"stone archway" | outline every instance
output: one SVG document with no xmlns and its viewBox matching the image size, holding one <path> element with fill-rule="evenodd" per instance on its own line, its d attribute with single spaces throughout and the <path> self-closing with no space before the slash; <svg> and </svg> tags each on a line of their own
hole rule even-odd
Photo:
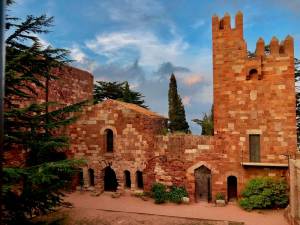
<svg viewBox="0 0 300 225">
<path fill-rule="evenodd" d="M 210 201 L 211 199 L 211 183 L 212 183 L 211 179 L 212 175 L 211 174 L 211 170 L 206 167 L 207 166 L 202 165 L 194 171 L 195 179 L 195 197 L 196 201 Z"/>
<path fill-rule="evenodd" d="M 116 175 L 114 170 L 109 166 L 107 166 L 104 170 L 104 191 L 117 191 L 118 184 Z"/>
<path fill-rule="evenodd" d="M 231 176 L 227 177 L 227 193 L 228 201 L 233 201 L 237 199 L 237 177 L 235 176 Z"/>
</svg>

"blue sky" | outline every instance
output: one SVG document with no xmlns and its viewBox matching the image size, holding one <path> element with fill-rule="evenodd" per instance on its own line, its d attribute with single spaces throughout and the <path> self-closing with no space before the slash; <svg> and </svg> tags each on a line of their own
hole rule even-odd
<svg viewBox="0 0 300 225">
<path fill-rule="evenodd" d="M 71 53 L 71 58 L 75 60 L 74 65 L 92 72 L 96 80 L 110 80 L 121 81 L 128 80 L 131 86 L 145 95 L 146 102 L 152 110 L 167 116 L 168 105 L 167 101 L 168 81 L 171 72 L 174 72 L 177 78 L 179 92 L 184 102 L 187 118 L 193 133 L 200 133 L 199 127 L 193 123 L 190 119 L 202 117 L 203 112 L 209 112 L 212 102 L 211 17 L 214 13 L 222 17 L 227 11 L 232 16 L 232 22 L 238 9 L 244 13 L 244 36 L 250 50 L 254 50 L 257 39 L 262 36 L 267 44 L 274 35 L 282 41 L 289 33 L 295 40 L 295 56 L 300 58 L 300 31 L 299 27 L 300 15 L 300 0 L 254 0 L 250 1 L 244 0 L 171 0 L 62 0 L 16 0 L 16 4 L 10 8 L 11 14 L 20 17 L 30 14 L 37 15 L 46 14 L 55 18 L 55 26 L 51 28 L 52 32 L 40 37 L 45 44 L 69 49 Z"/>
</svg>

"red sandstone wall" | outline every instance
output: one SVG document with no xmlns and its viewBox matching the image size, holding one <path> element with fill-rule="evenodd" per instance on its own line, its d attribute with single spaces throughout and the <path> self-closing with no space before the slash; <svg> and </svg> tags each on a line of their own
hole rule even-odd
<svg viewBox="0 0 300 225">
<path fill-rule="evenodd" d="M 261 162 L 283 163 L 287 163 L 287 158 L 284 154 L 294 155 L 296 148 L 296 131 L 295 98 L 293 41 L 291 37 L 286 38 L 281 46 L 275 38 L 270 42 L 271 54 L 267 56 L 264 52 L 264 43 L 262 39 L 257 42 L 256 57 L 249 59 L 247 56 L 247 50 L 246 43 L 243 38 L 243 17 L 241 13 L 237 13 L 236 18 L 236 28 L 231 28 L 229 15 L 227 15 L 221 20 L 217 17 L 213 17 L 213 48 L 214 94 L 214 118 L 215 134 L 222 132 L 231 137 L 229 154 L 236 157 L 236 161 L 249 162 L 249 134 L 261 134 Z M 248 76 L 251 69 L 256 69 L 258 74 L 250 77 Z M 220 20 L 223 24 L 223 29 L 220 29 Z"/>
<path fill-rule="evenodd" d="M 61 107 L 79 102 L 93 98 L 93 75 L 86 71 L 77 68 L 66 66 L 61 69 L 57 68 L 52 71 L 58 78 L 58 79 L 50 81 L 49 86 L 49 102 L 56 102 L 61 104 L 51 107 L 50 106 L 50 111 Z M 10 150 L 5 152 L 4 157 L 4 161 L 6 165 L 15 166 L 21 166 L 24 164 L 25 156 L 25 150 L 20 146 L 16 146 Z M 29 100 L 20 99 L 16 99 L 15 103 L 22 107 L 26 106 L 31 103 L 36 102 L 40 103 L 45 102 L 45 90 L 37 89 L 38 94 L 36 97 Z"/>
<path fill-rule="evenodd" d="M 155 136 L 160 133 L 165 126 L 165 118 L 157 116 L 151 116 L 137 112 L 117 101 L 113 100 L 106 100 L 105 102 L 86 107 L 84 111 L 76 122 L 70 126 L 70 135 L 71 139 L 70 154 L 76 158 L 85 158 L 87 161 L 87 168 L 94 169 L 96 187 L 103 191 L 103 170 L 106 166 L 110 165 L 115 172 L 119 183 L 119 189 L 124 189 L 124 170 L 130 171 L 132 187 L 134 188 L 136 184 L 135 175 L 137 170 L 144 171 L 147 161 L 155 156 L 154 150 L 155 140 Z M 111 129 L 114 134 L 114 150 L 112 153 L 106 152 L 105 145 L 105 129 Z"/>
</svg>

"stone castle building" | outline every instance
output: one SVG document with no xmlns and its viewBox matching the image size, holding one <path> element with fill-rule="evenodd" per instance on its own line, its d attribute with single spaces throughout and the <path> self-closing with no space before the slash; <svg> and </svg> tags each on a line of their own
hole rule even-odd
<svg viewBox="0 0 300 225">
<path fill-rule="evenodd" d="M 205 136 L 186 134 L 165 134 L 167 123 L 167 118 L 135 105 L 114 100 L 109 100 L 93 105 L 86 106 L 79 115 L 79 119 L 67 129 L 70 137 L 70 148 L 68 152 L 68 157 L 85 158 L 87 163 L 82 169 L 82 176 L 85 186 L 91 186 L 98 191 L 109 191 L 142 190 L 149 191 L 154 182 L 164 183 L 169 186 L 173 185 L 184 186 L 187 190 L 192 201 L 209 201 L 214 199 L 216 193 L 221 192 L 230 200 L 237 198 L 248 180 L 257 176 L 284 177 L 288 176 L 288 158 L 294 158 L 296 153 L 296 123 L 295 100 L 294 71 L 294 55 L 293 38 L 289 36 L 280 43 L 275 37 L 270 41 L 270 52 L 266 53 L 263 38 L 257 41 L 255 55 L 249 57 L 247 53 L 247 45 L 243 36 L 243 15 L 239 12 L 235 17 L 235 27 L 231 27 L 230 17 L 227 13 L 223 18 L 212 16 L 213 66 L 214 120 L 214 136 Z M 59 71 L 61 79 L 53 81 L 51 100 L 69 104 L 92 98 L 93 78 L 91 74 L 74 68 L 66 68 L 66 71 Z M 9 161 L 21 161 L 13 154 L 6 157 Z"/>
<path fill-rule="evenodd" d="M 99 191 L 117 191 L 122 192 L 126 189 L 135 190 L 140 188 L 148 192 L 155 181 L 169 185 L 185 186 L 191 199 L 210 201 L 219 192 L 223 193 L 228 200 L 237 198 L 248 179 L 258 176 L 286 177 L 288 173 L 288 158 L 294 158 L 296 151 L 296 129 L 293 38 L 289 36 L 280 43 L 274 36 L 270 43 L 270 52 L 266 53 L 264 40 L 260 38 L 257 42 L 255 54 L 250 58 L 247 53 L 247 45 L 243 36 L 243 15 L 239 11 L 235 17 L 235 27 L 231 27 L 231 17 L 227 14 L 222 18 L 213 15 L 212 21 L 214 105 L 214 136 L 202 136 L 186 134 L 163 134 L 167 124 L 167 118 L 135 105 L 112 100 L 107 100 L 101 103 L 87 107 L 77 122 L 70 126 L 69 133 L 71 138 L 70 157 L 87 159 L 87 165 L 83 169 L 83 175 L 84 185 L 93 186 Z"/>
</svg>

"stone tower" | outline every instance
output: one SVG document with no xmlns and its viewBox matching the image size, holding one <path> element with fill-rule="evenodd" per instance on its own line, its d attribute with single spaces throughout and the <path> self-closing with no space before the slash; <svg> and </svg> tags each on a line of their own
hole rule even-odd
<svg viewBox="0 0 300 225">
<path fill-rule="evenodd" d="M 257 41 L 255 54 L 249 57 L 247 53 L 247 44 L 244 39 L 243 34 L 243 14 L 239 11 L 235 17 L 235 28 L 231 27 L 231 20 L 230 15 L 226 13 L 221 19 L 217 16 L 212 17 L 213 61 L 214 96 L 214 114 L 215 136 L 222 135 L 227 136 L 229 141 L 227 149 L 230 162 L 240 162 L 246 170 L 247 167 L 262 167 L 275 168 L 287 166 L 287 155 L 294 156 L 296 149 L 296 125 L 295 102 L 294 59 L 294 51 L 293 38 L 289 35 L 280 44 L 276 37 L 273 37 L 270 43 L 270 51 L 265 53 L 265 44 L 262 38 Z"/>
</svg>

